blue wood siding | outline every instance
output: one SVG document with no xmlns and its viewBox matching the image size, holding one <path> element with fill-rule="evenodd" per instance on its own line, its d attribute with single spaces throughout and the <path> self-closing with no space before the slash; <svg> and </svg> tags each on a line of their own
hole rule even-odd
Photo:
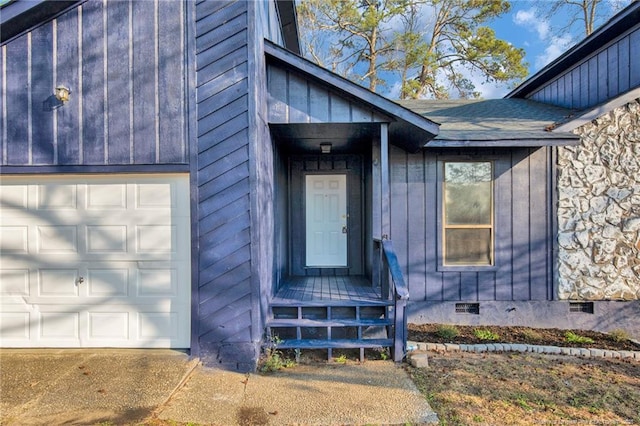
<svg viewBox="0 0 640 426">
<path fill-rule="evenodd" d="M 253 309 L 252 264 L 251 198 L 249 99 L 248 3 L 243 1 L 230 2 L 202 2 L 195 5 L 197 134 L 197 164 L 195 168 L 197 189 L 198 273 L 194 331 L 200 350 L 211 353 L 222 364 L 241 361 L 251 362 L 252 353 L 242 355 L 235 344 L 252 342 Z M 235 353 L 224 355 L 224 347 Z"/>
<path fill-rule="evenodd" d="M 640 85 L 640 32 L 640 28 L 636 27 L 621 37 L 599 49 L 574 66 L 566 70 L 559 76 L 526 97 L 534 100 L 574 109 L 583 109 L 592 107 L 624 93 Z"/>
<path fill-rule="evenodd" d="M 362 106 L 361 102 L 353 101 L 341 94 L 315 82 L 292 70 L 284 68 L 275 64 L 267 64 L 268 108 L 268 119 L 270 123 L 284 124 L 291 123 L 355 123 L 378 122 L 391 122 L 390 118 L 373 109 Z"/>
<path fill-rule="evenodd" d="M 551 296 L 552 274 L 552 219 L 550 185 L 550 152 L 549 148 L 504 150 L 478 150 L 459 152 L 429 150 L 418 154 L 410 154 L 392 145 L 390 157 L 391 173 L 391 236 L 409 286 L 412 302 L 433 301 L 548 300 Z M 451 160 L 456 158 L 467 161 L 480 160 L 492 160 L 494 165 L 495 253 L 495 266 L 487 268 L 456 270 L 442 268 L 439 264 L 441 245 L 438 229 L 441 223 L 440 216 L 439 199 L 442 195 L 438 178 L 441 159 Z"/>
<path fill-rule="evenodd" d="M 95 0 L 86 2 L 2 45 L 2 55 L 6 60 L 2 65 L 0 97 L 7 102 L 0 105 L 0 119 L 6 129 L 0 136 L 1 164 L 5 166 L 61 166 L 186 164 L 188 159 L 186 132 L 185 3 L 159 0 L 140 2 Z M 71 89 L 70 101 L 61 106 L 55 105 L 53 95 L 56 85 L 65 85 Z"/>
</svg>

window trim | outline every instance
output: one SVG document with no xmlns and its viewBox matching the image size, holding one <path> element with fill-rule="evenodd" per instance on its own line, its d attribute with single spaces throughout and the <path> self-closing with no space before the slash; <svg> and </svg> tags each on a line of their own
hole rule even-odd
<svg viewBox="0 0 640 426">
<path fill-rule="evenodd" d="M 496 209 L 497 211 L 496 200 L 498 199 L 497 192 L 496 171 L 498 159 L 493 156 L 443 156 L 438 158 L 437 163 L 437 265 L 437 271 L 442 272 L 476 272 L 493 271 L 497 270 L 496 237 L 498 227 Z M 491 229 L 491 264 L 485 265 L 448 265 L 444 263 L 445 253 L 445 223 L 444 214 L 445 210 L 444 201 L 444 171 L 446 163 L 481 163 L 486 162 L 491 163 L 491 194 L 492 198 L 491 203 L 491 226 L 482 225 L 452 226 L 448 228 L 467 229 Z"/>
</svg>

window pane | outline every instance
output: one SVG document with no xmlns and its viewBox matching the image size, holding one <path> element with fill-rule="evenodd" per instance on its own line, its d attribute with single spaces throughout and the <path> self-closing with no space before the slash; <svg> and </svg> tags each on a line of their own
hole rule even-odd
<svg viewBox="0 0 640 426">
<path fill-rule="evenodd" d="M 447 265 L 491 265 L 491 229 L 445 229 L 446 249 L 444 263 Z"/>
<path fill-rule="evenodd" d="M 491 225 L 492 203 L 492 171 L 490 162 L 476 162 L 472 163 L 456 162 L 445 163 L 445 184 L 444 188 L 445 210 L 445 225 Z"/>
</svg>

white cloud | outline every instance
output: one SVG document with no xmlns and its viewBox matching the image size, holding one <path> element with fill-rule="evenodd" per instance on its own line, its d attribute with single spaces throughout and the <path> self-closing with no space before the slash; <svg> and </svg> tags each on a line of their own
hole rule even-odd
<svg viewBox="0 0 640 426">
<path fill-rule="evenodd" d="M 549 43 L 542 54 L 536 56 L 535 61 L 535 65 L 536 69 L 540 69 L 555 59 L 567 50 L 573 43 L 572 37 L 568 34 L 563 36 L 553 37 L 547 42 Z"/>
<path fill-rule="evenodd" d="M 544 40 L 549 36 L 550 27 L 547 21 L 538 17 L 534 8 L 526 10 L 518 10 L 513 17 L 513 20 L 516 25 L 522 26 L 530 30 L 533 29 L 538 35 L 539 39 Z"/>
</svg>

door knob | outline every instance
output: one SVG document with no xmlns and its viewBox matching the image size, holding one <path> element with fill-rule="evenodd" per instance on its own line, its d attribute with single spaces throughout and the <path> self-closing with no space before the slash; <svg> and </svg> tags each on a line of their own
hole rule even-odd
<svg viewBox="0 0 640 426">
<path fill-rule="evenodd" d="M 78 279 L 78 284 L 82 284 L 85 280 L 84 277 L 80 276 Z"/>
<path fill-rule="evenodd" d="M 342 228 L 342 233 L 345 234 L 347 233 L 347 228 L 348 227 L 344 226 Z"/>
</svg>

